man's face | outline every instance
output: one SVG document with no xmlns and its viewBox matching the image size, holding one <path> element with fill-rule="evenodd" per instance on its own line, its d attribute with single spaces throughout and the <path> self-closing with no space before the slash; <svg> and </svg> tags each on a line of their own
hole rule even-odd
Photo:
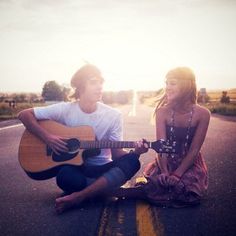
<svg viewBox="0 0 236 236">
<path fill-rule="evenodd" d="M 104 80 L 102 78 L 96 77 L 92 77 L 94 78 L 91 78 L 86 81 L 85 88 L 81 96 L 85 97 L 88 101 L 95 102 L 100 101 L 102 98 L 103 86 Z"/>
</svg>

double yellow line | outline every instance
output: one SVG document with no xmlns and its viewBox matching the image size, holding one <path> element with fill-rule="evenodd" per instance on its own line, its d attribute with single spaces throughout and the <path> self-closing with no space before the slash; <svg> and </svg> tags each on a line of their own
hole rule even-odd
<svg viewBox="0 0 236 236">
<path fill-rule="evenodd" d="M 137 201 L 136 204 L 136 222 L 129 222 L 131 223 L 135 223 L 136 227 L 137 235 L 142 236 L 163 236 L 164 234 L 164 228 L 159 219 L 157 208 L 151 208 L 153 207 L 149 204 L 142 201 Z M 114 224 L 109 221 L 110 220 L 113 213 L 114 208 L 106 206 L 103 211 L 100 222 L 100 225 L 98 231 L 98 235 L 101 236 L 107 235 L 105 236 L 114 235 L 121 236 L 130 235 L 129 232 L 124 233 L 119 227 L 114 228 Z M 118 226 L 124 223 L 125 220 L 129 220 L 130 219 L 125 219 L 124 214 L 118 207 L 117 218 L 117 224 Z"/>
<path fill-rule="evenodd" d="M 136 205 L 136 217 L 137 231 L 139 236 L 160 236 L 164 235 L 164 228 L 162 224 L 161 224 L 158 216 L 158 212 L 152 208 L 150 204 L 143 202 L 138 201 Z"/>
</svg>

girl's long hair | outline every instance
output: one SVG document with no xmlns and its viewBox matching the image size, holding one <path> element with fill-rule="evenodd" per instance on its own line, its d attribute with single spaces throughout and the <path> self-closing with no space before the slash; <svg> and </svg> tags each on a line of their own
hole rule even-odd
<svg viewBox="0 0 236 236">
<path fill-rule="evenodd" d="M 176 99 L 175 104 L 177 104 L 181 106 L 184 106 L 184 104 L 189 103 L 196 104 L 197 96 L 197 91 L 195 79 L 195 76 L 193 72 L 190 68 L 186 67 L 178 67 L 176 68 L 171 70 L 167 73 L 166 78 L 167 79 L 173 78 L 176 79 L 180 87 L 181 92 L 180 97 Z M 158 109 L 159 108 L 169 103 L 166 94 L 165 90 L 164 88 L 157 98 L 156 102 L 156 106 L 154 112 L 154 116 L 155 116 Z"/>
</svg>

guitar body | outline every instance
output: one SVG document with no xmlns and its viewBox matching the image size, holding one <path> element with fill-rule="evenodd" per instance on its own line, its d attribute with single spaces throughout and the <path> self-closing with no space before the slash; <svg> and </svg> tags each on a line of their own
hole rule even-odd
<svg viewBox="0 0 236 236">
<path fill-rule="evenodd" d="M 99 150 L 105 148 L 136 148 L 136 142 L 130 141 L 113 141 L 105 140 L 95 141 L 95 135 L 92 127 L 88 126 L 68 127 L 54 121 L 46 120 L 43 121 L 39 121 L 40 126 L 52 134 L 57 135 L 63 138 L 67 144 L 68 152 L 57 154 L 52 151 L 43 141 L 26 129 L 23 134 L 20 143 L 18 155 L 20 164 L 29 177 L 36 180 L 43 180 L 51 178 L 57 175 L 57 173 L 61 166 L 66 165 L 75 165 L 79 166 L 83 164 L 83 157 L 94 156 L 99 155 Z M 158 140 L 154 142 L 146 142 L 149 148 L 153 149 L 158 153 L 178 153 L 179 148 L 176 142 L 170 143 L 163 140 Z"/>
<path fill-rule="evenodd" d="M 30 177 L 37 180 L 43 180 L 48 179 L 54 177 L 57 173 L 61 166 L 66 165 L 82 165 L 83 161 L 82 154 L 84 150 L 80 149 L 77 153 L 68 156 L 64 159 L 56 158 L 58 159 L 53 158 L 53 152 L 48 151 L 47 145 L 43 141 L 33 134 L 26 129 L 23 134 L 20 143 L 18 155 L 20 164 L 21 166 L 28 175 Z M 95 140 L 95 135 L 93 130 L 90 126 L 68 127 L 53 121 L 46 120 L 44 121 L 39 121 L 40 125 L 41 126 L 48 131 L 53 134 L 58 135 L 66 139 L 71 138 L 76 138 L 80 140 Z"/>
</svg>

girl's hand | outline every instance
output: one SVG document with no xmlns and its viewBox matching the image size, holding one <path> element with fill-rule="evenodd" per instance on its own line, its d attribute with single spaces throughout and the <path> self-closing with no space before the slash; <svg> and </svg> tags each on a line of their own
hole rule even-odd
<svg viewBox="0 0 236 236">
<path fill-rule="evenodd" d="M 170 175 L 168 179 L 168 184 L 169 186 L 173 186 L 177 185 L 180 180 L 180 177 L 176 175 Z"/>
<path fill-rule="evenodd" d="M 158 178 L 161 185 L 168 187 L 169 185 L 169 177 L 170 177 L 168 173 L 163 173 L 159 175 Z"/>
</svg>

